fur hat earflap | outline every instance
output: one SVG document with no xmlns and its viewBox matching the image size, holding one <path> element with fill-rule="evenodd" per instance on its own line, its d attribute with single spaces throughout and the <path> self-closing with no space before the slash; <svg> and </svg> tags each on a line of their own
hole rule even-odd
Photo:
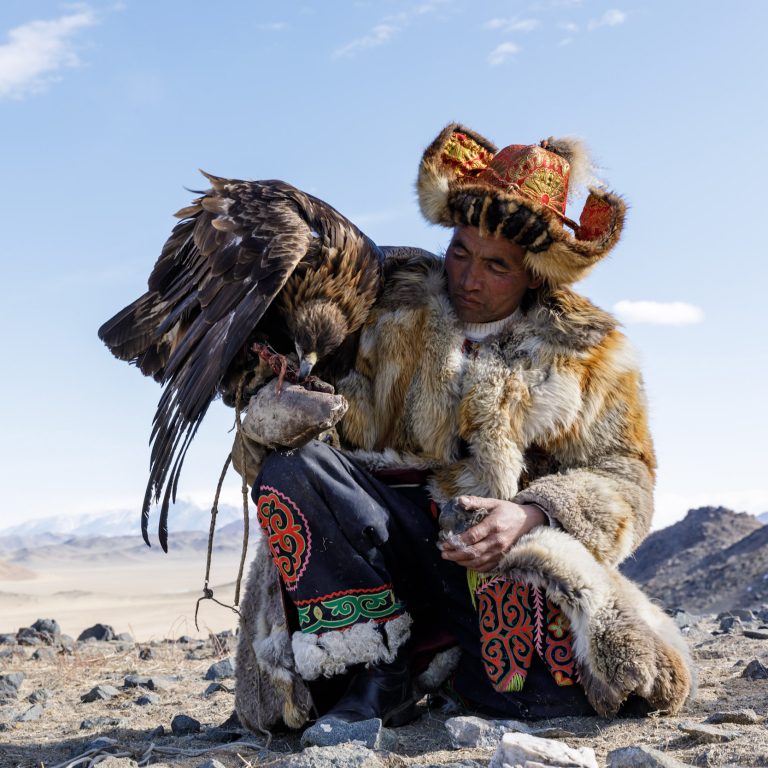
<svg viewBox="0 0 768 768">
<path fill-rule="evenodd" d="M 526 263 L 531 272 L 552 286 L 568 285 L 582 278 L 619 240 L 627 207 L 619 196 L 592 185 L 595 173 L 584 143 L 577 139 L 546 139 L 537 145 L 510 145 L 500 150 L 479 134 L 457 123 L 444 128 L 423 154 L 417 181 L 417 190 L 421 211 L 428 221 L 448 227 L 466 225 L 478 227 L 483 236 L 507 238 L 524 248 Z M 587 185 L 589 193 L 577 224 L 564 214 L 570 183 Z"/>
</svg>

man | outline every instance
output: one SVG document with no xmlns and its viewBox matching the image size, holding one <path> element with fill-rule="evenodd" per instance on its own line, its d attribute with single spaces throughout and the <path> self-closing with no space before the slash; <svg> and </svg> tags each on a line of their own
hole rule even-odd
<svg viewBox="0 0 768 768">
<path fill-rule="evenodd" d="M 379 717 L 393 725 L 409 721 L 418 693 L 441 684 L 470 708 L 496 715 L 540 717 L 597 712 L 607 716 L 638 702 L 647 709 L 680 710 L 693 682 L 684 644 L 671 621 L 613 569 L 638 545 L 650 527 L 655 459 L 648 430 L 640 376 L 630 348 L 611 317 L 568 288 L 617 243 L 625 216 L 622 200 L 606 191 L 591 190 L 578 224 L 564 216 L 569 177 L 580 163 L 577 145 L 551 140 L 538 146 L 513 145 L 499 151 L 480 135 L 450 124 L 424 153 L 417 182 L 421 209 L 429 221 L 454 228 L 444 261 L 423 252 L 393 249 L 389 259 L 384 291 L 360 335 L 354 368 L 334 383 L 350 407 L 337 427 L 343 453 L 315 440 L 296 451 L 270 453 L 252 490 L 268 545 L 254 561 L 243 606 L 236 698 L 240 718 L 252 728 L 268 727 L 277 720 L 298 728 L 312 715 L 311 685 L 316 713 L 351 721 Z M 263 454 L 247 440 L 232 452 L 244 472 L 243 450 Z"/>
</svg>

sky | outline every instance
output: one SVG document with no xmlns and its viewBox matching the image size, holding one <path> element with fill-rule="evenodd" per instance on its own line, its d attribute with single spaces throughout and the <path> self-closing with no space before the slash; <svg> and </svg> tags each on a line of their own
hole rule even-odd
<svg viewBox="0 0 768 768">
<path fill-rule="evenodd" d="M 766 390 L 768 325 L 764 299 L 768 258 L 762 236 L 768 161 L 765 150 L 768 2 L 612 0 L 285 2 L 175 0 L 73 3 L 3 0 L 0 10 L 0 194 L 3 294 L 0 304 L 3 364 L 0 529 L 31 518 L 134 509 L 138 518 L 148 471 L 150 426 L 160 388 L 132 367 L 113 358 L 95 334 L 102 323 L 144 291 L 147 277 L 175 221 L 171 215 L 205 186 L 197 168 L 222 176 L 255 179 L 280 178 L 328 201 L 380 244 L 416 245 L 439 253 L 447 243 L 449 231 L 425 224 L 418 211 L 413 184 L 422 151 L 448 122 L 460 121 L 501 146 L 572 134 L 586 139 L 608 186 L 625 197 L 631 207 L 622 242 L 577 289 L 619 317 L 641 356 L 659 462 L 656 528 L 680 519 L 692 507 L 714 503 L 753 513 L 768 511 Z M 179 496 L 207 508 L 232 440 L 233 412 L 216 402 L 187 456 Z M 239 480 L 230 474 L 223 498 L 238 504 Z"/>
</svg>

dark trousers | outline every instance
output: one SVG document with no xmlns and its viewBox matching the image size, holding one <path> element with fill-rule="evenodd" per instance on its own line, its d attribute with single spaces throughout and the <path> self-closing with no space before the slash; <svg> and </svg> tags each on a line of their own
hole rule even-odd
<svg viewBox="0 0 768 768">
<path fill-rule="evenodd" d="M 358 623 L 375 621 L 380 626 L 408 612 L 412 619 L 412 650 L 458 643 L 462 650 L 462 659 L 450 685 L 472 707 L 489 715 L 519 717 L 549 717 L 593 713 L 580 686 L 559 688 L 541 661 L 535 656 L 522 692 L 500 693 L 490 683 L 482 664 L 477 613 L 471 602 L 465 568 L 441 558 L 437 545 L 438 526 L 433 506 L 422 484 L 390 487 L 346 455 L 316 440 L 301 449 L 289 452 L 274 452 L 267 457 L 253 491 L 260 523 L 265 530 L 273 558 L 282 578 L 287 596 L 296 609 L 295 619 L 301 631 L 312 633 L 346 629 Z"/>
</svg>

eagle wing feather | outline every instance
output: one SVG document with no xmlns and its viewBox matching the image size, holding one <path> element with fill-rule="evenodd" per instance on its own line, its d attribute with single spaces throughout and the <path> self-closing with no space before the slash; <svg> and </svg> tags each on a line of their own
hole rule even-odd
<svg viewBox="0 0 768 768">
<path fill-rule="evenodd" d="M 148 280 L 148 291 L 100 327 L 99 336 L 117 357 L 136 364 L 145 375 L 151 375 L 164 386 L 155 414 L 151 433 L 150 474 L 142 508 L 142 534 L 148 545 L 149 511 L 153 502 L 161 502 L 159 537 L 162 548 L 167 551 L 167 524 L 169 504 L 174 501 L 185 454 L 231 365 L 300 263 L 322 267 L 324 261 L 333 263 L 341 253 L 348 262 L 342 270 L 355 291 L 362 285 L 374 296 L 379 285 L 381 253 L 374 243 L 329 205 L 283 182 L 230 180 L 205 174 L 213 188 L 176 214 L 182 218 L 166 242 Z M 351 307 L 357 328 L 362 321 L 372 298 L 365 308 Z M 300 297 L 289 290 L 283 300 L 289 309 Z M 342 282 L 346 278 L 330 265 L 327 272 Z M 332 285 L 329 290 L 339 292 L 343 288 Z"/>
</svg>

